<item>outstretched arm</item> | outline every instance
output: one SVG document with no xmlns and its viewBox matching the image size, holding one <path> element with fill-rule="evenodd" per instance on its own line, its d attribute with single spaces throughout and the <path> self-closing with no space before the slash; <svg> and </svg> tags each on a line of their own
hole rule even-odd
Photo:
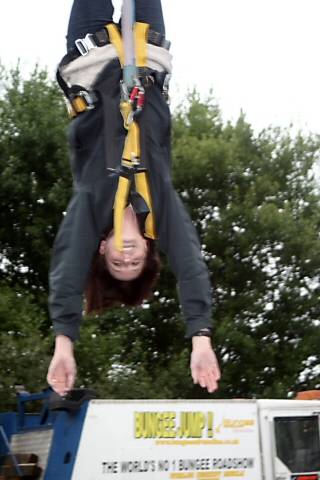
<svg viewBox="0 0 320 480">
<path fill-rule="evenodd" d="M 183 313 L 187 324 L 187 336 L 192 339 L 192 351 L 190 365 L 193 381 L 210 392 L 217 390 L 220 373 L 218 362 L 212 347 L 210 335 L 212 319 L 211 314 L 212 292 L 207 268 L 201 254 L 201 250 L 196 231 L 182 203 L 171 185 L 167 183 L 166 204 L 162 209 L 162 219 L 159 223 L 160 246 L 168 256 L 170 264 L 177 279 L 179 296 Z"/>
<path fill-rule="evenodd" d="M 160 248 L 168 257 L 171 268 L 176 277 L 179 297 L 183 315 L 186 322 L 186 336 L 192 340 L 191 373 L 194 381 L 211 392 L 217 389 L 220 373 L 217 360 L 213 351 L 209 336 L 194 337 L 203 329 L 212 329 L 212 293 L 208 270 L 201 253 L 201 247 L 196 230 L 181 200 L 175 191 L 171 179 L 171 164 L 170 145 L 171 141 L 170 126 L 170 112 L 159 88 L 154 87 L 146 91 L 146 106 L 140 119 L 141 131 L 141 148 L 142 158 L 148 167 L 153 204 L 156 220 L 156 225 Z"/>
</svg>

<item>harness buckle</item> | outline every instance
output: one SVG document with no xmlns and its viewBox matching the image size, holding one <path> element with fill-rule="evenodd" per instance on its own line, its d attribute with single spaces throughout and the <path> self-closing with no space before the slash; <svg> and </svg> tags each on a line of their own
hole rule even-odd
<svg viewBox="0 0 320 480">
<path fill-rule="evenodd" d="M 81 38 L 76 40 L 75 43 L 76 46 L 81 55 L 84 56 L 88 54 L 90 50 L 94 49 L 92 48 L 97 48 L 97 46 L 93 38 L 93 34 L 88 33 L 85 37 L 81 39 Z"/>
<path fill-rule="evenodd" d="M 121 100 L 125 102 L 127 102 L 129 99 L 129 93 L 128 88 L 124 81 L 122 79 L 120 82 L 120 92 Z"/>
<path fill-rule="evenodd" d="M 90 93 L 84 90 L 79 90 L 70 100 L 72 107 L 73 110 L 75 114 L 74 116 L 85 111 L 91 110 L 95 108 L 95 103 L 97 100 L 96 96 L 92 92 Z"/>
<path fill-rule="evenodd" d="M 95 100 L 96 100 L 95 96 L 84 90 L 83 90 L 78 93 L 78 95 L 82 98 L 83 98 L 87 106 L 87 110 L 90 110 L 95 108 Z"/>
</svg>

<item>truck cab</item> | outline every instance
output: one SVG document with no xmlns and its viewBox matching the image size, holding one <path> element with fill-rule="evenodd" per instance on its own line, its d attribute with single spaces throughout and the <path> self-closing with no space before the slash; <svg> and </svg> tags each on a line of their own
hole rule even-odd
<svg viewBox="0 0 320 480">
<path fill-rule="evenodd" d="M 259 400 L 259 413 L 260 433 L 264 470 L 266 480 L 320 480 L 320 424 L 319 420 L 320 414 L 320 401 L 290 400 Z"/>
</svg>

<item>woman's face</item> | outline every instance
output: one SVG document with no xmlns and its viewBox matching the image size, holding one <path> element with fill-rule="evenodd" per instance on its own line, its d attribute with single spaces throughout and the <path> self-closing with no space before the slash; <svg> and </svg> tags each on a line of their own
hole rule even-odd
<svg viewBox="0 0 320 480">
<path fill-rule="evenodd" d="M 114 236 L 113 232 L 104 240 L 100 244 L 99 253 L 105 257 L 106 265 L 110 274 L 115 278 L 119 280 L 128 281 L 135 279 L 140 275 L 145 265 L 145 261 L 147 256 L 147 241 L 141 234 L 138 226 L 136 217 L 133 211 L 126 209 L 126 211 L 122 229 L 123 251 L 119 252 L 115 247 L 114 240 Z"/>
<path fill-rule="evenodd" d="M 129 281 L 138 277 L 141 273 L 144 267 L 147 253 L 147 244 L 145 239 L 140 234 L 140 238 L 132 238 L 124 239 L 123 242 L 124 247 L 122 253 L 115 249 L 114 244 L 114 235 L 112 235 L 106 240 L 101 242 L 100 247 L 100 253 L 104 255 L 107 267 L 110 274 L 115 278 L 119 280 Z"/>
</svg>

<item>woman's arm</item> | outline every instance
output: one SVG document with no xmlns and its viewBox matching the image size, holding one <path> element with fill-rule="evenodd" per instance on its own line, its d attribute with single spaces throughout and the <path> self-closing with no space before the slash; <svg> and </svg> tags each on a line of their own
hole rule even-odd
<svg viewBox="0 0 320 480">
<path fill-rule="evenodd" d="M 83 307 L 83 295 L 91 265 L 92 258 L 98 247 L 100 239 L 101 228 L 106 226 L 112 210 L 112 199 L 107 194 L 111 187 L 111 183 L 100 182 L 96 181 L 96 194 L 83 190 L 76 190 L 69 205 L 66 215 L 61 225 L 54 245 L 49 276 L 50 291 L 49 302 L 49 308 L 54 330 L 56 336 L 55 351 L 49 369 L 47 378 L 48 382 L 57 393 L 62 395 L 72 388 L 75 380 L 76 366 L 73 354 L 73 341 L 78 339 Z M 104 210 L 108 215 L 100 214 L 103 206 L 107 209 Z"/>
<path fill-rule="evenodd" d="M 201 247 L 196 230 L 181 200 L 174 189 L 171 178 L 171 130 L 170 112 L 159 87 L 155 86 L 146 91 L 146 105 L 139 122 L 141 127 L 141 155 L 144 165 L 148 168 L 152 195 L 153 208 L 156 218 L 157 233 L 159 240 L 159 247 L 168 257 L 170 265 L 177 280 L 177 287 L 183 315 L 186 322 L 186 336 L 192 339 L 191 372 L 194 381 L 210 391 L 215 391 L 220 375 L 219 366 L 212 348 L 210 338 L 205 336 L 194 337 L 201 329 L 212 329 L 212 291 L 207 267 L 201 253 Z"/>
<path fill-rule="evenodd" d="M 159 227 L 159 238 L 160 248 L 167 254 L 169 262 L 177 280 L 178 292 L 183 314 L 187 325 L 187 337 L 192 338 L 192 351 L 190 365 L 193 381 L 212 392 L 217 389 L 220 376 L 219 366 L 211 344 L 211 339 L 207 336 L 197 336 L 200 330 L 210 331 L 212 326 L 212 313 L 211 309 L 212 299 L 212 292 L 207 268 L 201 254 L 201 249 L 197 234 L 189 216 L 171 184 L 167 183 L 166 199 L 160 214 L 161 219 L 158 223 Z"/>
<path fill-rule="evenodd" d="M 49 276 L 50 293 L 49 298 L 49 309 L 55 334 L 67 336 L 73 341 L 77 339 L 79 334 L 79 328 L 82 316 L 83 294 L 93 255 L 98 247 L 99 237 L 94 220 L 92 205 L 92 195 L 86 191 L 78 190 L 74 193 L 54 243 Z"/>
</svg>

